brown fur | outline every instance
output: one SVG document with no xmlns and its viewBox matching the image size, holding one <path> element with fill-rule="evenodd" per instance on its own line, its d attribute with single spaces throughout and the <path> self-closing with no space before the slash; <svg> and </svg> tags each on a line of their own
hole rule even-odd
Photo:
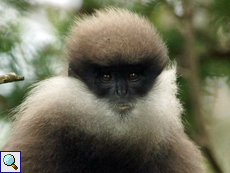
<svg viewBox="0 0 230 173">
<path fill-rule="evenodd" d="M 160 38 L 152 24 L 145 19 L 137 15 L 126 10 L 116 9 L 107 9 L 103 11 L 97 11 L 94 16 L 90 16 L 76 22 L 76 25 L 73 26 L 71 34 L 67 42 L 69 57 L 69 61 L 77 65 L 80 62 L 87 60 L 98 63 L 102 65 L 107 65 L 112 62 L 121 60 L 120 61 L 129 63 L 133 63 L 141 61 L 146 58 L 157 61 L 161 61 L 161 65 L 164 65 L 167 60 L 168 60 L 166 47 L 161 38 Z M 153 56 L 157 56 L 155 60 Z"/>
</svg>

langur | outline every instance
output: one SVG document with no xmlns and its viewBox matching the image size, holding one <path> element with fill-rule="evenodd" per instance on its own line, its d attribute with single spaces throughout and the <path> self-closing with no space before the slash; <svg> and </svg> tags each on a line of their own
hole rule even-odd
<svg viewBox="0 0 230 173">
<path fill-rule="evenodd" d="M 175 65 L 169 63 L 166 46 L 152 24 L 142 17 L 126 10 L 113 8 L 108 8 L 98 11 L 93 16 L 86 16 L 76 21 L 67 39 L 66 61 L 68 65 L 65 75 L 50 78 L 37 84 L 32 90 L 25 101 L 17 108 L 12 135 L 2 150 L 7 151 L 22 151 L 22 163 L 21 168 L 23 173 L 42 172 L 113 173 L 203 173 L 202 158 L 199 150 L 188 138 L 184 131 L 181 120 L 182 106 L 176 97 L 177 91 Z"/>
</svg>

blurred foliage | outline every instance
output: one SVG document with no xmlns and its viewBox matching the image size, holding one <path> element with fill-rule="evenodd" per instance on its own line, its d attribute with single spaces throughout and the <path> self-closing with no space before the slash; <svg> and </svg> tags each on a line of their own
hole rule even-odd
<svg viewBox="0 0 230 173">
<path fill-rule="evenodd" d="M 35 6 L 32 4 L 31 5 L 31 1 L 25 0 L 3 0 L 1 1 L 12 7 L 16 9 L 20 12 L 22 13 L 25 12 L 32 10 L 34 9 L 31 9 Z"/>
<path fill-rule="evenodd" d="M 28 0 L 1 0 L 0 5 L 0 75 L 12 71 L 17 73 L 18 75 L 25 76 L 25 81 L 8 84 L 0 85 L 0 116 L 4 117 L 8 114 L 10 109 L 21 103 L 25 94 L 30 89 L 26 89 L 35 82 L 57 74 L 63 70 L 61 65 L 63 57 L 65 56 L 65 39 L 69 28 L 73 22 L 74 18 L 80 14 L 91 14 L 97 9 L 107 6 L 114 6 L 128 9 L 147 17 L 156 27 L 168 46 L 170 59 L 177 61 L 179 77 L 178 79 L 179 89 L 179 96 L 184 106 L 186 111 L 183 118 L 187 125 L 186 130 L 188 134 L 195 134 L 194 130 L 196 121 L 193 115 L 193 107 L 191 99 L 191 92 L 189 87 L 188 80 L 183 73 L 183 69 L 188 69 L 184 62 L 185 56 L 184 51 L 187 37 L 186 32 L 186 16 L 184 4 L 188 2 L 191 4 L 193 12 L 192 19 L 192 29 L 194 36 L 194 45 L 191 49 L 197 57 L 198 75 L 202 82 L 208 77 L 217 77 L 224 76 L 228 77 L 227 83 L 230 87 L 229 81 L 230 77 L 230 0 L 197 0 L 193 1 L 183 0 L 138 0 L 134 1 L 122 0 L 84 0 L 82 6 L 78 11 L 62 9 L 49 5 L 44 5 Z M 42 25 L 48 24 L 52 37 L 51 41 L 38 41 L 34 43 L 35 37 L 30 37 L 29 41 L 25 39 L 27 34 L 35 29 L 35 27 L 27 28 L 28 23 L 27 19 L 40 11 L 42 15 L 40 17 L 43 21 Z M 7 86 L 10 86 L 11 90 L 6 95 Z M 33 22 L 40 22 L 33 18 Z"/>
</svg>

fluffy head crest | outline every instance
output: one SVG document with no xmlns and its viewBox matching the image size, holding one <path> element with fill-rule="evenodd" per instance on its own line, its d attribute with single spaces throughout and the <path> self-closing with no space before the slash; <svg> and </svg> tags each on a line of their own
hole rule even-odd
<svg viewBox="0 0 230 173">
<path fill-rule="evenodd" d="M 85 17 L 76 21 L 76 24 L 72 28 L 70 36 L 67 41 L 68 53 L 68 59 L 69 63 L 74 64 L 76 67 L 82 63 L 87 62 L 91 62 L 100 65 L 112 65 L 115 63 L 123 63 L 130 64 L 142 62 L 146 60 L 154 61 L 157 66 L 163 67 L 168 60 L 166 47 L 156 30 L 150 22 L 144 18 L 138 15 L 123 9 L 107 8 L 108 9 L 97 11 L 94 15 Z"/>
</svg>

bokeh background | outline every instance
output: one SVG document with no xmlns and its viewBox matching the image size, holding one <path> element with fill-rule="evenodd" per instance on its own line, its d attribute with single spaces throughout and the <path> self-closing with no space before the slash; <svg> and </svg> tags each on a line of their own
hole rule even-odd
<svg viewBox="0 0 230 173">
<path fill-rule="evenodd" d="M 0 147 L 4 144 L 11 132 L 11 124 L 12 120 L 9 115 L 12 109 L 22 102 L 31 85 L 46 78 L 57 75 L 63 71 L 62 65 L 64 56 L 65 46 L 65 40 L 68 30 L 76 17 L 82 14 L 89 14 L 93 13 L 95 9 L 100 9 L 109 6 L 124 8 L 144 16 L 153 23 L 168 46 L 170 59 L 176 61 L 178 66 L 178 78 L 179 92 L 178 97 L 182 100 L 185 110 L 182 116 L 186 132 L 200 147 L 205 158 L 204 161 L 207 173 L 217 173 L 219 172 L 230 173 L 230 0 L 0 0 L 0 76 L 10 72 L 14 72 L 21 76 L 25 77 L 25 81 L 2 84 L 0 86 Z"/>
</svg>

